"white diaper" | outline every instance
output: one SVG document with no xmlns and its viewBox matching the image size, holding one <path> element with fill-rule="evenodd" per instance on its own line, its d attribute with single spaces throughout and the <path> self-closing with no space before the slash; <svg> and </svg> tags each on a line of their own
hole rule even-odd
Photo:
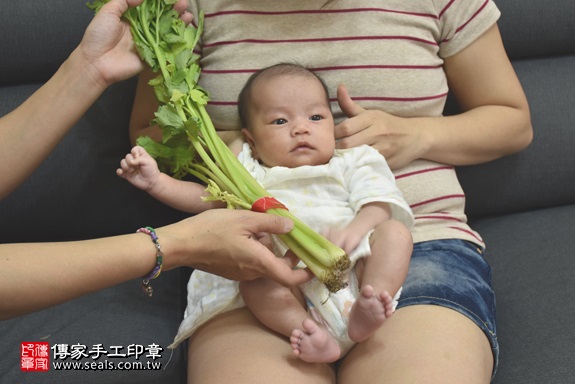
<svg viewBox="0 0 575 384">
<path fill-rule="evenodd" d="M 239 283 L 234 281 L 199 270 L 195 270 L 190 278 L 187 288 L 188 292 L 188 303 L 183 321 L 173 342 L 168 348 L 174 348 L 190 336 L 203 324 L 217 315 L 246 305 L 239 293 Z M 358 284 L 354 267 L 348 274 L 349 285 L 336 293 L 330 293 L 325 286 L 316 279 L 314 279 L 300 287 L 306 299 L 310 315 L 318 322 L 325 325 L 330 332 L 338 341 L 341 347 L 342 355 L 348 352 L 355 343 L 349 339 L 347 331 L 350 311 L 352 306 L 359 294 Z M 361 257 L 369 257 L 369 243 L 367 235 L 350 256 L 353 265 Z M 288 247 L 277 241 L 273 244 L 282 255 Z M 394 310 L 400 294 L 401 288 L 394 298 Z"/>
<path fill-rule="evenodd" d="M 347 287 L 335 293 L 330 293 L 324 285 L 316 279 L 314 279 L 300 287 L 306 298 L 309 313 L 318 323 L 323 324 L 338 342 L 343 356 L 348 353 L 355 344 L 348 336 L 348 328 L 350 311 L 359 294 L 358 281 L 354 270 L 349 275 L 349 282 Z M 401 288 L 394 297 L 393 308 L 395 310 L 401 291 Z"/>
</svg>

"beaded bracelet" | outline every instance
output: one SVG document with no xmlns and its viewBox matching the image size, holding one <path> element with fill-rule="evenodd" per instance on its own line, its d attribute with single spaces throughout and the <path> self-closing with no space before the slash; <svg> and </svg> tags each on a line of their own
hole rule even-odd
<svg viewBox="0 0 575 384">
<path fill-rule="evenodd" d="M 141 287 L 144 293 L 151 297 L 153 294 L 153 288 L 149 284 L 150 280 L 156 279 L 160 274 L 162 270 L 163 258 L 163 253 L 160 246 L 156 233 L 154 229 L 150 227 L 145 227 L 137 230 L 136 233 L 144 233 L 150 236 L 156 248 L 156 264 L 153 270 L 147 275 L 143 278 L 142 282 Z"/>
</svg>

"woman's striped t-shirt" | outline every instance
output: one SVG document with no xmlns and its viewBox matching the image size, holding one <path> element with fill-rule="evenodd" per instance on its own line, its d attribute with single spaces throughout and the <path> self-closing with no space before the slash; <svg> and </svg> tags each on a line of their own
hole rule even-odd
<svg viewBox="0 0 575 384">
<path fill-rule="evenodd" d="M 295 62 L 316 71 L 328 84 L 336 121 L 344 118 L 336 103 L 335 90 L 340 83 L 345 84 L 352 98 L 364 108 L 381 110 L 403 117 L 441 116 L 449 88 L 442 68 L 443 58 L 456 54 L 475 40 L 497 21 L 500 12 L 491 0 L 378 0 L 336 0 L 323 7 L 325 1 L 215 0 L 194 0 L 189 8 L 196 16 L 201 8 L 205 13 L 205 29 L 199 50 L 202 65 L 201 86 L 207 90 L 211 100 L 208 111 L 218 130 L 240 130 L 236 99 L 247 78 L 256 70 L 281 62 Z M 457 179 L 454 167 L 425 160 L 419 160 L 394 172 L 397 183 L 414 212 L 415 222 L 413 233 L 415 242 L 451 238 L 460 238 L 484 245 L 480 236 L 467 225 L 464 212 L 465 196 Z"/>
</svg>

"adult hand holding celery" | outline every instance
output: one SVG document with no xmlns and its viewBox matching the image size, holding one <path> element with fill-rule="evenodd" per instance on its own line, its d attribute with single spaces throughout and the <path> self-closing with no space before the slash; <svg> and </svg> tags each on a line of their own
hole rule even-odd
<svg viewBox="0 0 575 384">
<path fill-rule="evenodd" d="M 249 173 L 219 137 L 205 108 L 209 100 L 207 92 L 197 85 L 200 75 L 199 56 L 192 52 L 199 40 L 203 27 L 203 14 L 199 15 L 197 28 L 182 21 L 173 7 L 177 0 L 144 0 L 142 4 L 127 11 L 124 16 L 130 25 L 135 45 L 140 56 L 157 75 L 150 83 L 160 104 L 153 122 L 162 129 L 162 142 L 156 142 L 147 137 L 138 138 L 138 144 L 144 147 L 157 161 L 163 171 L 180 178 L 189 173 L 205 182 L 212 199 L 225 201 L 229 208 L 252 209 L 255 203 L 269 197 L 268 193 Z M 345 286 L 344 275 L 350 265 L 350 260 L 344 251 L 314 231 L 283 207 L 273 207 L 265 212 L 289 218 L 295 222 L 292 232 L 278 236 L 306 265 L 312 272 L 332 293 Z M 97 0 L 87 5 L 97 12 L 108 0 Z"/>
</svg>

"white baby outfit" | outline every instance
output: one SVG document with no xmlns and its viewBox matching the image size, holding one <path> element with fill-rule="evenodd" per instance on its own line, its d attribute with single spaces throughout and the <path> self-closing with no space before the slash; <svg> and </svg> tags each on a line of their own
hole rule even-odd
<svg viewBox="0 0 575 384">
<path fill-rule="evenodd" d="M 372 202 L 387 202 L 391 207 L 392 217 L 411 228 L 413 224 L 412 212 L 395 183 L 394 177 L 381 154 L 368 145 L 345 150 L 336 150 L 333 157 L 328 164 L 316 166 L 303 166 L 295 168 L 279 167 L 267 168 L 252 158 L 249 146 L 245 143 L 243 150 L 238 157 L 240 161 L 269 194 L 281 202 L 297 217 L 303 221 L 311 228 L 319 232 L 327 228 L 341 228 L 348 224 L 363 205 Z M 188 304 L 185 315 L 171 348 L 175 347 L 191 335 L 201 325 L 216 315 L 245 305 L 239 293 L 238 282 L 195 269 L 188 283 Z M 340 342 L 343 354 L 353 346 L 347 335 L 347 321 L 351 307 L 358 294 L 357 282 L 354 273 L 349 273 L 349 286 L 336 293 L 329 293 L 323 284 L 314 279 L 300 287 L 308 302 L 308 308 L 316 320 L 323 322 Z M 370 254 L 369 234 L 350 256 L 352 263 Z M 283 256 L 287 248 L 278 241 L 278 255 Z"/>
</svg>

